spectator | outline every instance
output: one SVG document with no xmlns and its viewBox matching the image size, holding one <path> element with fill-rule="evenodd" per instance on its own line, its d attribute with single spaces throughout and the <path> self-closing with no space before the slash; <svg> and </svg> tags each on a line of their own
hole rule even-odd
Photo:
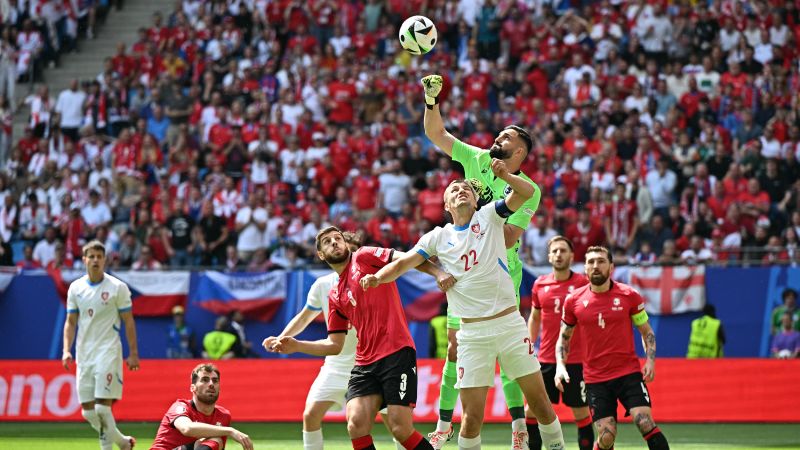
<svg viewBox="0 0 800 450">
<path fill-rule="evenodd" d="M 79 129 L 82 125 L 84 118 L 84 108 L 87 98 L 86 93 L 79 89 L 79 81 L 76 79 L 71 79 L 69 89 L 62 91 L 59 95 L 55 107 L 55 111 L 60 115 L 60 124 L 61 132 L 73 142 L 78 142 L 79 138 Z"/>
<path fill-rule="evenodd" d="M 399 217 L 402 211 L 402 206 L 408 202 L 408 191 L 411 185 L 411 180 L 407 175 L 402 172 L 402 167 L 399 160 L 393 160 L 389 162 L 388 172 L 381 174 L 378 178 L 379 187 L 378 194 L 378 205 L 386 210 L 391 216 L 395 218 Z"/>
<path fill-rule="evenodd" d="M 236 310 L 230 315 L 229 322 L 230 332 L 231 332 L 237 335 L 238 339 L 237 338 L 238 345 L 234 346 L 234 353 L 237 358 L 244 358 L 255 357 L 257 356 L 253 350 L 253 343 L 247 339 L 245 328 L 245 318 L 241 311 Z"/>
<path fill-rule="evenodd" d="M 797 358 L 800 353 L 800 332 L 793 328 L 793 319 L 791 313 L 785 312 L 780 316 L 781 322 L 780 328 L 774 335 L 771 347 L 771 356 L 782 359 Z"/>
<path fill-rule="evenodd" d="M 651 265 L 657 262 L 658 257 L 654 251 L 653 253 L 650 243 L 644 240 L 640 245 L 640 249 L 634 256 L 632 260 L 632 264 L 643 265 Z"/>
<path fill-rule="evenodd" d="M 201 263 L 208 266 L 222 263 L 225 259 L 226 251 L 226 244 L 229 235 L 227 226 L 222 218 L 214 214 L 213 208 L 211 203 L 207 201 L 203 203 L 201 215 L 196 229 L 195 240 L 201 251 Z"/>
<path fill-rule="evenodd" d="M 227 245 L 225 252 L 226 257 L 224 263 L 224 269 L 229 272 L 233 272 L 241 270 L 244 267 L 245 263 L 239 256 L 239 254 L 234 245 Z"/>
<path fill-rule="evenodd" d="M 690 241 L 690 247 L 681 253 L 680 258 L 684 263 L 689 265 L 704 264 L 711 261 L 713 258 L 713 253 L 707 248 L 705 248 L 702 237 L 693 234 Z"/>
<path fill-rule="evenodd" d="M 249 261 L 255 251 L 260 248 L 265 248 L 267 244 L 265 241 L 268 215 L 266 210 L 260 204 L 259 198 L 254 194 L 248 198 L 247 205 L 239 209 L 236 215 L 236 220 L 235 224 L 238 237 L 236 248 L 240 259 L 245 263 Z"/>
<path fill-rule="evenodd" d="M 661 252 L 657 260 L 658 264 L 663 265 L 677 265 L 682 263 L 681 259 L 674 241 L 669 239 L 664 241 Z"/>
<path fill-rule="evenodd" d="M 650 247 L 660 256 L 662 250 L 665 246 L 665 242 L 674 238 L 672 231 L 664 226 L 664 219 L 658 215 L 654 215 L 651 220 L 650 225 L 647 229 L 643 230 L 641 240 L 649 243 Z"/>
<path fill-rule="evenodd" d="M 170 359 L 182 359 L 193 358 L 197 356 L 194 332 L 185 322 L 185 312 L 183 306 L 177 305 L 172 308 L 173 323 L 168 328 L 168 338 L 166 352 L 166 357 Z"/>
<path fill-rule="evenodd" d="M 662 158 L 657 161 L 655 169 L 648 172 L 645 181 L 648 189 L 651 195 L 655 214 L 666 218 L 668 208 L 674 201 L 674 194 L 677 184 L 677 179 L 675 173 L 667 168 L 668 164 L 666 158 Z"/>
<path fill-rule="evenodd" d="M 543 213 L 538 212 L 534 218 L 535 227 L 528 227 L 523 236 L 523 243 L 522 248 L 524 260 L 529 264 L 540 266 L 544 266 L 548 264 L 548 254 L 547 245 L 550 239 L 559 234 L 553 229 L 548 226 L 548 219 Z"/>
<path fill-rule="evenodd" d="M 574 248 L 574 255 L 575 261 L 583 261 L 588 247 L 598 245 L 604 245 L 606 238 L 601 224 L 599 224 L 590 220 L 590 211 L 585 207 L 578 210 L 578 221 L 566 229 L 566 237 L 572 241 Z"/>
<path fill-rule="evenodd" d="M 800 331 L 800 309 L 797 308 L 797 291 L 790 288 L 785 288 L 781 295 L 782 305 L 778 306 L 772 311 L 771 330 L 771 334 L 775 335 L 779 329 L 781 329 L 783 321 L 782 316 L 787 313 L 789 314 L 791 321 L 792 327 L 796 330 Z"/>
<path fill-rule="evenodd" d="M 44 238 L 38 241 L 33 250 L 33 259 L 39 263 L 41 267 L 47 267 L 51 261 L 55 259 L 56 253 L 56 246 L 61 243 L 56 240 L 56 229 L 50 225 L 44 232 Z"/>
<path fill-rule="evenodd" d="M 162 269 L 161 263 L 153 257 L 152 250 L 149 245 L 143 245 L 140 251 L 139 258 L 132 264 L 131 269 L 134 270 L 158 270 Z"/>
<path fill-rule="evenodd" d="M 24 270 L 37 269 L 43 267 L 40 263 L 33 258 L 33 247 L 30 245 L 25 245 L 23 249 L 23 258 L 17 262 L 16 267 Z"/>
<path fill-rule="evenodd" d="M 118 254 L 121 267 L 130 267 L 135 263 L 133 262 L 140 260 L 141 246 L 140 242 L 136 239 L 136 235 L 130 229 L 124 233 Z"/>
<path fill-rule="evenodd" d="M 34 242 L 40 239 L 44 234 L 50 222 L 46 206 L 40 203 L 38 195 L 29 195 L 27 204 L 20 209 L 19 225 L 18 229 L 23 239 Z"/>
<path fill-rule="evenodd" d="M 170 265 L 175 267 L 190 266 L 194 264 L 195 259 L 195 247 L 193 239 L 193 230 L 195 226 L 195 222 L 193 218 L 186 213 L 186 203 L 181 199 L 177 199 L 173 204 L 172 211 L 166 222 L 166 228 L 169 239 L 169 246 L 172 251 L 170 258 Z"/>
<path fill-rule="evenodd" d="M 237 335 L 229 331 L 230 324 L 228 318 L 224 316 L 219 316 L 215 322 L 215 329 L 205 334 L 203 338 L 203 346 L 202 357 L 208 359 L 219 360 L 230 359 L 234 358 L 233 348 L 237 343 L 238 339 Z"/>
</svg>

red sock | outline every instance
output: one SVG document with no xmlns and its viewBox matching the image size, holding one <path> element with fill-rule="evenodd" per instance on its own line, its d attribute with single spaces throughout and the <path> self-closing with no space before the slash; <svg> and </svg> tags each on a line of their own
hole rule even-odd
<svg viewBox="0 0 800 450">
<path fill-rule="evenodd" d="M 375 448 L 373 444 L 373 440 L 371 435 L 367 435 L 359 438 L 352 439 L 352 445 L 354 450 L 361 450 L 371 448 Z"/>
<path fill-rule="evenodd" d="M 536 425 L 538 424 L 538 420 L 535 418 L 526 418 L 525 420 L 527 425 Z"/>
<path fill-rule="evenodd" d="M 576 425 L 578 428 L 582 428 L 586 426 L 591 425 L 592 423 L 591 417 L 586 417 L 586 418 L 576 421 Z"/>
<path fill-rule="evenodd" d="M 660 429 L 657 427 L 656 427 L 648 433 L 643 436 L 643 437 L 646 441 L 649 440 L 655 435 L 659 433 L 660 433 Z"/>
<path fill-rule="evenodd" d="M 415 430 L 413 434 L 402 443 L 403 447 L 408 450 L 415 449 L 418 445 L 423 439 L 423 436 L 419 432 Z"/>
</svg>

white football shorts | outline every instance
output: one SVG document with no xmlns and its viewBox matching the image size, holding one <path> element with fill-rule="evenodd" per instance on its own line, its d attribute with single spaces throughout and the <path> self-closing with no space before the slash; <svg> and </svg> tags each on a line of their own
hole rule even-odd
<svg viewBox="0 0 800 450">
<path fill-rule="evenodd" d="M 336 408 L 342 408 L 345 403 L 345 395 L 347 391 L 351 368 L 323 365 L 321 368 L 308 393 L 306 401 L 308 403 L 327 401 L 334 402 Z"/>
<path fill-rule="evenodd" d="M 499 361 L 501 367 L 509 379 L 514 379 L 540 371 L 540 364 L 536 358 L 525 321 L 517 311 L 485 322 L 461 323 L 461 328 L 456 335 L 458 345 L 457 350 L 457 388 L 488 387 L 494 386 L 496 362 Z"/>
<path fill-rule="evenodd" d="M 118 400 L 122 398 L 123 381 L 122 358 L 120 357 L 101 361 L 97 360 L 78 364 L 76 377 L 77 381 L 78 398 L 81 403 L 93 401 L 96 399 L 113 399 Z"/>
</svg>

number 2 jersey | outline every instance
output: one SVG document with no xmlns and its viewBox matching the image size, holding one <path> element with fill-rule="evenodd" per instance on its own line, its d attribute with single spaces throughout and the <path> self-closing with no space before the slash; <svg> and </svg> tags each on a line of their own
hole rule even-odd
<svg viewBox="0 0 800 450">
<path fill-rule="evenodd" d="M 576 326 L 576 331 L 580 329 L 584 344 L 583 372 L 586 383 L 599 383 L 640 371 L 641 367 L 635 351 L 633 337 L 633 325 L 640 325 L 648 321 L 643 298 L 635 289 L 622 283 L 612 281 L 608 291 L 601 293 L 592 292 L 589 284 L 577 289 L 567 296 L 564 306 L 562 320 L 569 326 Z"/>
<path fill-rule="evenodd" d="M 359 283 L 363 276 L 376 273 L 379 269 L 392 262 L 394 250 L 380 247 L 363 247 L 351 254 L 350 260 L 339 277 L 339 281 L 329 293 L 328 333 L 347 332 L 351 325 L 357 331 L 358 341 L 356 352 L 355 365 L 363 366 L 371 364 L 406 347 L 416 350 L 409 331 L 402 303 L 395 283 L 386 283 L 364 291 Z"/>
<path fill-rule="evenodd" d="M 536 279 L 532 289 L 532 307 L 540 311 L 540 333 L 541 339 L 540 350 L 537 356 L 541 363 L 556 363 L 555 348 L 560 332 L 562 313 L 567 296 L 579 288 L 589 283 L 585 275 L 570 271 L 570 277 L 562 281 L 556 280 L 553 273 L 542 276 Z M 583 345 L 580 328 L 576 328 L 570 342 L 570 350 L 566 364 L 581 364 L 583 360 Z"/>
<path fill-rule="evenodd" d="M 211 415 L 206 415 L 197 410 L 192 399 L 179 399 L 173 403 L 163 417 L 159 426 L 155 440 L 150 450 L 173 450 L 187 444 L 191 444 L 202 439 L 185 436 L 175 428 L 174 423 L 178 418 L 184 416 L 189 418 L 193 422 L 202 423 L 219 426 L 229 426 L 231 422 L 231 413 L 225 408 L 216 404 L 214 411 Z M 225 447 L 227 437 L 222 437 L 223 444 L 221 448 Z"/>
<path fill-rule="evenodd" d="M 427 258 L 437 256 L 441 266 L 457 280 L 454 286 L 447 291 L 448 307 L 454 316 L 462 318 L 480 318 L 492 316 L 508 308 L 517 306 L 515 288 L 509 274 L 503 229 L 506 220 L 503 211 L 508 212 L 504 200 L 483 205 L 473 216 L 468 224 L 459 227 L 449 223 L 443 227 L 437 227 L 423 236 L 412 250 Z"/>
</svg>

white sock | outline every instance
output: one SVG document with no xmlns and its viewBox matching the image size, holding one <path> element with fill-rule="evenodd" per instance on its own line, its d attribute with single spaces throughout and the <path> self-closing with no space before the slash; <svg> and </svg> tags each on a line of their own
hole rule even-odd
<svg viewBox="0 0 800 450">
<path fill-rule="evenodd" d="M 94 409 L 82 409 L 82 414 L 85 419 L 99 435 L 101 450 L 112 450 L 113 444 L 106 436 L 103 432 L 99 417 Z"/>
<path fill-rule="evenodd" d="M 480 435 L 474 438 L 466 438 L 460 435 L 459 434 L 458 441 L 458 446 L 459 450 L 480 450 L 481 446 L 481 439 Z"/>
<path fill-rule="evenodd" d="M 395 445 L 396 450 L 405 450 L 405 447 L 395 438 L 393 438 L 393 441 Z"/>
<path fill-rule="evenodd" d="M 524 418 L 520 418 L 522 419 L 516 419 L 512 421 L 512 431 L 515 432 L 523 431 L 527 431 L 527 426 Z"/>
<path fill-rule="evenodd" d="M 538 426 L 544 447 L 549 450 L 563 450 L 565 446 L 561 425 L 559 419 L 556 417 L 555 421 L 549 424 L 544 424 L 540 422 Z"/>
<path fill-rule="evenodd" d="M 438 420 L 437 422 L 436 431 L 441 433 L 445 433 L 449 431 L 451 426 L 451 422 L 447 421 Z"/>
<path fill-rule="evenodd" d="M 106 435 L 108 440 L 117 444 L 118 446 L 126 442 L 125 438 L 117 428 L 115 420 L 110 406 L 97 403 L 95 406 L 96 413 L 102 425 L 103 430 Z"/>
<path fill-rule="evenodd" d="M 320 429 L 315 431 L 303 431 L 303 446 L 304 450 L 323 450 L 323 437 L 322 430 Z"/>
</svg>

